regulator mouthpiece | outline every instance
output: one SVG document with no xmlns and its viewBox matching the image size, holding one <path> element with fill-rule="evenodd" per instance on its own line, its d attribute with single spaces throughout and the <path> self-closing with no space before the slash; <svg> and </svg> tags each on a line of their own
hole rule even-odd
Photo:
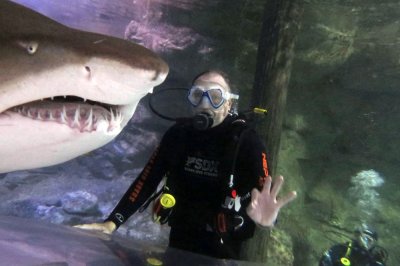
<svg viewBox="0 0 400 266">
<path fill-rule="evenodd" d="M 193 123 L 193 127 L 198 130 L 205 130 L 211 128 L 211 127 L 213 124 L 213 119 L 209 114 L 205 113 L 201 113 L 196 115 L 195 115 L 192 122 Z"/>
</svg>

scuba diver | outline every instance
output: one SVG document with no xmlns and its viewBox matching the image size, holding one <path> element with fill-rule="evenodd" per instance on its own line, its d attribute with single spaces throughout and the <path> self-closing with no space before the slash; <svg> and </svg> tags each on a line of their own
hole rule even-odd
<svg viewBox="0 0 400 266">
<path fill-rule="evenodd" d="M 272 179 L 268 172 L 267 155 L 260 139 L 247 122 L 231 112 L 233 100 L 239 97 L 232 93 L 227 77 L 221 71 L 208 71 L 200 74 L 193 81 L 187 97 L 194 113 L 194 118 L 179 121 L 166 132 L 157 148 L 142 171 L 129 188 L 115 208 L 104 222 L 75 226 L 82 229 L 99 230 L 110 234 L 136 212 L 144 209 L 153 201 L 153 212 L 154 220 L 162 224 L 166 223 L 170 226 L 169 247 L 185 250 L 218 258 L 239 259 L 240 248 L 243 241 L 253 236 L 256 224 L 266 229 L 272 227 L 276 221 L 280 209 L 297 196 L 293 190 L 284 197 L 276 199 L 284 180 L 282 176 L 277 177 L 272 185 Z M 156 189 L 166 175 L 166 180 L 162 189 L 157 194 Z"/>
<path fill-rule="evenodd" d="M 320 260 L 319 266 L 382 266 L 386 265 L 387 253 L 385 249 L 377 245 L 378 236 L 376 231 L 364 224 L 355 231 L 355 239 L 343 244 L 336 244 L 324 253 Z"/>
</svg>

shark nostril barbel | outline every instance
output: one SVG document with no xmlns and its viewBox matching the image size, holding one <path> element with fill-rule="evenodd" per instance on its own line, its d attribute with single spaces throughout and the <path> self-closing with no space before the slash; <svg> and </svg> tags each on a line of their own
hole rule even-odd
<svg viewBox="0 0 400 266">
<path fill-rule="evenodd" d="M 87 78 L 90 79 L 91 79 L 91 74 L 92 76 L 91 72 L 91 68 L 89 66 L 85 66 L 85 70 L 86 72 L 85 73 Z"/>
</svg>

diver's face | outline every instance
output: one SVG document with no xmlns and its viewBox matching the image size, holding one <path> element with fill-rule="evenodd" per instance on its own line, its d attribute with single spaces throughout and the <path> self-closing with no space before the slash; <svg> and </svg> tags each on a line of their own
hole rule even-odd
<svg viewBox="0 0 400 266">
<path fill-rule="evenodd" d="M 370 235 L 363 232 L 361 233 L 360 233 L 358 237 L 358 241 L 360 245 L 361 246 L 367 250 L 369 250 L 373 247 L 374 247 L 376 243 L 376 239 Z"/>
<path fill-rule="evenodd" d="M 213 123 L 212 128 L 222 123 L 228 114 L 231 107 L 231 100 L 224 100 L 222 104 L 220 105 L 211 102 L 210 98 L 214 96 L 211 95 L 213 89 L 218 89 L 222 90 L 222 94 L 229 92 L 229 87 L 223 77 L 216 73 L 208 73 L 201 76 L 194 82 L 193 87 L 197 87 L 204 91 L 210 90 L 208 93 L 208 95 L 204 94 L 201 97 L 200 103 L 197 105 L 192 107 L 194 114 L 205 113 L 209 114 L 213 119 Z"/>
</svg>

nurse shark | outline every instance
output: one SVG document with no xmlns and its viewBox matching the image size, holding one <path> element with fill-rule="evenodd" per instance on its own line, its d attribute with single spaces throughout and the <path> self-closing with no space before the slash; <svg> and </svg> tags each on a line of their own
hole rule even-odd
<svg viewBox="0 0 400 266">
<path fill-rule="evenodd" d="M 140 99 L 166 78 L 168 71 L 168 65 L 155 54 L 145 48 L 125 40 L 69 28 L 27 8 L 9 1 L 4 0 L 0 2 L 0 173 L 49 166 L 64 162 L 102 146 L 114 139 L 121 131 L 131 118 Z"/>
</svg>

